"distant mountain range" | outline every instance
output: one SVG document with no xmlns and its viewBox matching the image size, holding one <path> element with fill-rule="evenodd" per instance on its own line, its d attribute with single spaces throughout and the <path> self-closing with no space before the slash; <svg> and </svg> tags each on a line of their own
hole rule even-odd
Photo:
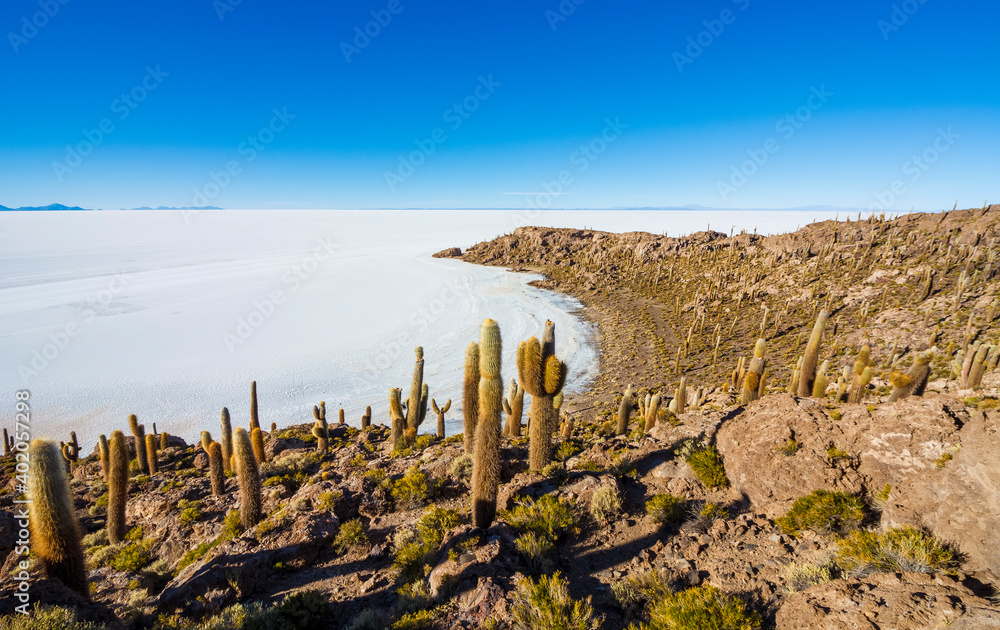
<svg viewBox="0 0 1000 630">
<path fill-rule="evenodd" d="M 5 206 L 0 205 L 0 211 L 91 211 L 93 210 L 76 206 L 71 207 L 60 204 L 51 204 L 46 206 L 9 208 Z M 223 208 L 211 206 L 195 207 L 171 207 L 161 206 L 154 208 L 143 206 L 144 207 L 133 208 L 130 210 L 222 210 Z M 128 210 L 124 208 L 120 210 Z"/>
</svg>

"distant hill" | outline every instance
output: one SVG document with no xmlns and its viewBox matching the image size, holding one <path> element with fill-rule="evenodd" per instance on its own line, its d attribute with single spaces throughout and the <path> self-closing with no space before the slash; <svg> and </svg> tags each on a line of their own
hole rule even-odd
<svg viewBox="0 0 1000 630">
<path fill-rule="evenodd" d="M 132 208 L 132 210 L 221 210 L 224 208 L 211 206 L 193 207 L 172 207 L 160 206 L 156 208 L 152 208 L 147 206 Z"/>
<path fill-rule="evenodd" d="M 0 206 L 0 211 L 88 211 L 89 209 L 78 207 L 79 206 L 70 207 L 60 204 L 51 204 L 46 206 L 10 208 L 4 206 Z"/>
</svg>

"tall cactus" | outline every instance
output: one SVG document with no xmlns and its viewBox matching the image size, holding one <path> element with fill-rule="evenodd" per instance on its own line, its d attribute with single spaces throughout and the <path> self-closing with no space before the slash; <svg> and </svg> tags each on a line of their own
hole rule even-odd
<svg viewBox="0 0 1000 630">
<path fill-rule="evenodd" d="M 224 472 L 232 472 L 232 460 L 233 456 L 232 435 L 231 421 L 229 412 L 227 408 L 223 407 L 220 412 L 221 444 Z"/>
<path fill-rule="evenodd" d="M 504 429 L 504 434 L 513 437 L 519 437 L 521 433 L 523 410 L 524 389 L 520 385 L 515 379 L 511 379 L 508 392 L 508 397 L 503 400 L 503 407 L 507 417 L 506 423 Z"/>
<path fill-rule="evenodd" d="M 761 379 L 762 379 L 765 367 L 765 353 L 766 341 L 762 338 L 757 340 L 753 353 L 753 358 L 750 362 L 747 372 L 745 376 L 740 401 L 742 405 L 746 405 L 758 399 L 759 397 Z"/>
<path fill-rule="evenodd" d="M 200 436 L 200 445 L 203 451 L 207 454 L 209 446 L 213 441 L 213 439 L 209 431 L 202 430 Z"/>
<path fill-rule="evenodd" d="M 501 370 L 501 354 L 502 346 L 499 326 L 493 319 L 487 319 L 480 327 L 480 356 L 479 411 L 476 431 L 474 463 L 472 477 L 473 521 L 475 527 L 484 529 L 489 527 L 496 515 L 496 503 L 500 480 L 500 452 L 503 385 Z"/>
<path fill-rule="evenodd" d="M 108 465 L 109 448 L 107 438 L 103 433 L 98 436 L 98 444 L 99 456 L 103 480 L 107 483 L 109 471 Z"/>
<path fill-rule="evenodd" d="M 995 351 L 993 345 L 982 344 L 977 351 L 972 363 L 969 373 L 969 377 L 967 386 L 972 389 L 977 389 L 981 387 L 982 381 L 985 371 L 986 361 L 987 357 L 991 351 Z"/>
<path fill-rule="evenodd" d="M 339 408 L 338 421 L 338 425 L 343 427 L 346 423 L 345 416 L 345 412 L 343 408 Z"/>
<path fill-rule="evenodd" d="M 825 326 L 830 314 L 825 310 L 821 310 L 818 315 L 803 357 L 803 363 L 800 369 L 798 393 L 800 397 L 808 397 L 813 395 L 816 377 L 816 369 L 819 362 L 819 351 Z"/>
<path fill-rule="evenodd" d="M 250 434 L 251 443 L 255 459 L 259 465 L 267 461 L 265 447 L 263 439 L 263 432 L 259 427 L 253 429 Z"/>
<path fill-rule="evenodd" d="M 10 454 L 10 443 L 7 428 L 3 428 L 2 432 L 3 436 L 2 452 L 4 456 Z"/>
<path fill-rule="evenodd" d="M 77 519 L 61 454 L 57 445 L 52 440 L 36 439 L 31 442 L 29 448 L 29 475 L 28 486 L 31 551 L 40 562 L 46 575 L 57 579 L 69 588 L 89 599 L 89 589 L 86 576 L 86 568 L 81 543 L 80 525 Z"/>
<path fill-rule="evenodd" d="M 138 423 L 136 415 L 132 414 L 129 418 L 130 429 L 134 438 L 135 451 L 140 470 L 147 470 L 146 454 L 144 446 L 145 442 L 145 435 L 144 426 Z"/>
<path fill-rule="evenodd" d="M 407 400 L 406 411 L 406 429 L 416 429 L 421 425 L 425 418 L 427 407 L 427 390 L 424 386 L 423 379 L 424 363 L 422 346 L 416 346 L 415 351 L 416 358 L 409 396 Z"/>
<path fill-rule="evenodd" d="M 519 344 L 517 351 L 517 362 L 519 381 L 524 390 L 532 396 L 529 412 L 529 467 L 533 470 L 541 470 L 549 463 L 553 426 L 558 420 L 555 414 L 554 397 L 560 394 L 565 383 L 567 372 L 567 366 L 555 356 L 554 322 L 546 321 L 542 343 L 533 337 Z"/>
<path fill-rule="evenodd" d="M 125 511 L 127 500 L 127 494 L 129 463 L 127 444 L 123 432 L 115 430 L 112 434 L 108 444 L 109 452 L 108 503 L 107 509 L 106 528 L 110 544 L 116 544 L 125 539 L 126 531 Z"/>
<path fill-rule="evenodd" d="M 648 433 L 656 426 L 659 410 L 662 404 L 662 397 L 658 394 L 653 395 L 647 394 L 642 410 L 644 418 L 644 430 Z"/>
<path fill-rule="evenodd" d="M 321 401 L 320 406 L 313 406 L 313 414 L 315 421 L 312 429 L 312 433 L 317 439 L 317 450 L 324 452 L 328 449 L 329 433 L 328 424 L 326 419 L 325 406 L 325 402 Z"/>
<path fill-rule="evenodd" d="M 169 442 L 170 434 L 166 432 L 162 432 L 160 435 L 160 439 L 159 446 L 160 450 L 163 450 L 169 447 Z"/>
<path fill-rule="evenodd" d="M 681 376 L 678 387 L 675 391 L 675 395 L 671 405 L 671 409 L 674 413 L 679 415 L 686 412 L 687 402 L 687 383 L 686 376 Z"/>
<path fill-rule="evenodd" d="M 479 372 L 480 352 L 479 345 L 475 342 L 470 342 L 466 350 L 463 380 L 463 417 L 464 445 L 466 454 L 473 455 L 475 450 L 475 442 L 477 421 L 479 409 L 479 384 L 480 376 Z"/>
<path fill-rule="evenodd" d="M 250 421 L 249 429 L 260 428 L 258 413 L 258 403 L 256 381 L 252 381 L 251 388 L 251 398 Z"/>
<path fill-rule="evenodd" d="M 362 417 L 361 424 L 362 429 L 366 429 L 370 427 L 371 423 L 372 413 L 371 406 L 367 406 L 365 413 Z"/>
<path fill-rule="evenodd" d="M 874 375 L 874 370 L 871 364 L 871 354 L 870 347 L 866 345 L 860 349 L 857 359 L 854 364 L 853 373 L 853 380 L 848 395 L 847 402 L 855 404 L 859 403 L 863 401 L 866 389 Z"/>
<path fill-rule="evenodd" d="M 243 527 L 247 529 L 253 526 L 260 521 L 262 513 L 262 506 L 261 483 L 258 465 L 254 455 L 249 435 L 245 429 L 237 428 L 233 434 L 234 450 L 236 465 L 236 470 L 240 493 L 240 517 Z"/>
<path fill-rule="evenodd" d="M 816 374 L 813 389 L 812 396 L 816 398 L 822 398 L 826 396 L 826 391 L 829 385 L 829 377 L 827 373 L 829 366 L 829 360 L 824 360 Z"/>
<path fill-rule="evenodd" d="M 224 492 L 224 485 L 225 481 L 223 463 L 223 458 L 221 445 L 217 442 L 211 442 L 208 452 L 210 476 L 213 496 L 221 496 Z"/>
<path fill-rule="evenodd" d="M 443 439 L 445 436 L 445 413 L 450 409 L 451 401 L 449 398 L 443 406 L 439 407 L 435 400 L 433 398 L 431 402 L 433 410 L 437 416 L 437 436 Z"/>
<path fill-rule="evenodd" d="M 390 442 L 392 445 L 393 450 L 402 450 L 405 446 L 405 436 L 406 422 L 401 400 L 401 390 L 398 388 L 391 388 L 389 394 L 389 410 L 391 426 Z"/>
<path fill-rule="evenodd" d="M 616 435 L 624 435 L 627 433 L 631 415 L 634 404 L 634 396 L 630 385 L 626 390 L 620 404 L 617 419 Z"/>
<path fill-rule="evenodd" d="M 893 384 L 897 386 L 890 395 L 887 402 L 894 402 L 910 396 L 922 396 L 930 376 L 930 364 L 936 352 L 936 347 L 917 355 L 911 368 L 904 378 Z"/>
<path fill-rule="evenodd" d="M 148 474 L 151 476 L 155 475 L 158 471 L 157 453 L 156 448 L 157 445 L 156 436 L 152 434 L 147 434 L 145 437 L 145 443 L 144 447 L 146 451 L 146 455 L 148 470 Z"/>
</svg>

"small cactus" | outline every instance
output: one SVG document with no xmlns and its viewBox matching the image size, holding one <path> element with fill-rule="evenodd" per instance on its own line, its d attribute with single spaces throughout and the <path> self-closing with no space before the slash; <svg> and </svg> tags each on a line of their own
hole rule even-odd
<svg viewBox="0 0 1000 630">
<path fill-rule="evenodd" d="M 400 450 L 404 448 L 406 438 L 405 434 L 406 422 L 401 400 L 401 390 L 398 388 L 391 388 L 389 394 L 389 411 L 391 426 L 390 442 L 393 450 Z"/>
<path fill-rule="evenodd" d="M 3 442 L 2 446 L 3 450 L 3 455 L 5 456 L 11 453 L 10 442 L 8 432 L 6 428 L 3 428 L 2 432 L 3 434 Z"/>
<path fill-rule="evenodd" d="M 227 472 L 232 472 L 232 464 L 233 454 L 231 421 L 229 412 L 227 408 L 223 407 L 220 412 L 221 440 L 221 444 L 224 470 Z"/>
<path fill-rule="evenodd" d="M 687 383 L 686 376 L 682 376 L 680 379 L 679 385 L 675 393 L 674 402 L 675 400 L 675 408 L 674 412 L 678 415 L 684 414 L 686 412 L 687 402 Z"/>
<path fill-rule="evenodd" d="M 317 437 L 317 450 L 324 452 L 328 449 L 329 434 L 328 425 L 326 420 L 325 407 L 325 402 L 321 401 L 320 406 L 313 406 L 313 414 L 315 421 L 312 431 L 313 436 Z"/>
<path fill-rule="evenodd" d="M 28 494 L 30 498 L 29 509 L 29 521 L 31 540 L 31 551 L 41 564 L 46 575 L 59 580 L 66 586 L 89 599 L 89 591 L 79 525 L 61 455 L 58 446 L 50 440 L 35 439 L 30 443 L 28 456 L 29 468 Z"/>
<path fill-rule="evenodd" d="M 503 407 L 507 418 L 504 430 L 504 434 L 512 437 L 519 437 L 521 433 L 523 410 L 524 390 L 515 379 L 511 379 L 508 391 L 508 397 L 503 400 Z"/>
<path fill-rule="evenodd" d="M 106 527 L 110 544 L 116 544 L 124 540 L 126 533 L 125 508 L 126 508 L 129 464 L 129 459 L 127 445 L 124 434 L 120 431 L 113 431 L 108 445 L 109 453 L 108 501 Z"/>
<path fill-rule="evenodd" d="M 500 452 L 503 385 L 501 370 L 501 351 L 502 345 L 499 327 L 494 320 L 488 319 L 481 325 L 479 346 L 480 356 L 479 411 L 477 421 L 474 459 L 472 478 L 473 522 L 475 527 L 486 529 L 491 525 L 496 515 L 496 503 L 500 480 Z"/>
<path fill-rule="evenodd" d="M 145 443 L 144 447 L 146 451 L 146 456 L 149 476 L 153 476 L 158 472 L 157 459 L 157 453 L 156 448 L 157 444 L 156 437 L 152 434 L 147 434 L 145 437 Z"/>
<path fill-rule="evenodd" d="M 250 433 L 251 444 L 256 461 L 258 465 L 267 461 L 265 447 L 263 439 L 263 433 L 259 427 L 253 429 Z"/>
<path fill-rule="evenodd" d="M 922 396 L 926 387 L 930 374 L 930 364 L 936 352 L 936 347 L 918 355 L 915 359 L 910 371 L 905 375 L 905 379 L 893 379 L 895 387 L 887 402 L 894 402 L 910 396 Z"/>
<path fill-rule="evenodd" d="M 251 398 L 250 421 L 249 429 L 259 428 L 258 405 L 256 381 L 252 381 L 251 388 Z"/>
<path fill-rule="evenodd" d="M 370 427 L 371 423 L 372 413 L 371 406 L 367 406 L 365 413 L 362 417 L 361 424 L 362 429 L 366 429 Z"/>
<path fill-rule="evenodd" d="M 967 386 L 971 389 L 977 389 L 981 387 L 982 381 L 985 371 L 986 361 L 990 352 L 995 352 L 993 345 L 982 344 L 976 353 L 971 366 Z"/>
<path fill-rule="evenodd" d="M 238 427 L 233 434 L 234 455 L 236 464 L 236 471 L 240 493 L 240 517 L 242 525 L 246 530 L 252 527 L 261 520 L 262 508 L 261 483 L 258 464 L 254 455 L 250 437 L 246 430 Z"/>
<path fill-rule="evenodd" d="M 169 443 L 170 433 L 164 432 L 160 434 L 160 441 L 159 447 L 161 451 L 169 447 Z"/>
<path fill-rule="evenodd" d="M 107 484 L 108 478 L 108 470 L 109 463 L 108 459 L 109 453 L 109 448 L 107 438 L 103 433 L 98 436 L 98 444 L 99 456 L 103 479 Z"/>
<path fill-rule="evenodd" d="M 813 387 L 812 397 L 820 398 L 825 397 L 827 389 L 829 385 L 829 377 L 827 373 L 829 366 L 829 360 L 824 360 L 816 374 Z"/>
<path fill-rule="evenodd" d="M 848 404 L 856 404 L 863 401 L 866 389 L 870 383 L 874 375 L 874 370 L 871 364 L 870 347 L 865 344 L 860 351 L 854 365 L 852 383 L 849 390 L 847 400 Z"/>
<path fill-rule="evenodd" d="M 475 437 L 479 407 L 478 393 L 480 376 L 479 371 L 479 345 L 475 342 L 470 342 L 466 350 L 463 380 L 463 417 L 464 445 L 466 454 L 474 456 L 475 444 Z"/>
<path fill-rule="evenodd" d="M 270 430 L 269 434 L 272 435 L 276 433 L 277 431 L 277 427 L 276 422 L 272 422 L 270 426 Z"/>
<path fill-rule="evenodd" d="M 551 446 L 551 435 L 557 422 L 555 398 L 560 397 L 567 375 L 567 366 L 555 356 L 555 342 L 554 323 L 546 320 L 542 341 L 533 337 L 519 344 L 517 351 L 517 365 L 520 384 L 532 398 L 529 410 L 529 466 L 531 470 L 541 470 L 549 463 Z"/>
<path fill-rule="evenodd" d="M 658 394 L 647 394 L 644 404 L 642 408 L 644 419 L 645 432 L 650 432 L 656 425 L 659 410 L 662 404 L 662 397 Z"/>
<path fill-rule="evenodd" d="M 437 436 L 443 439 L 445 436 L 445 413 L 451 408 L 451 401 L 449 398 L 443 406 L 439 407 L 435 400 L 433 398 L 431 401 L 432 408 L 437 416 Z"/>
<path fill-rule="evenodd" d="M 205 431 L 203 430 L 200 435 L 200 445 L 203 451 L 207 454 L 209 445 L 213 442 L 212 436 L 209 431 Z"/>
<path fill-rule="evenodd" d="M 339 409 L 338 426 L 344 426 L 346 422 L 345 419 L 345 412 L 343 408 Z"/>
<path fill-rule="evenodd" d="M 144 447 L 145 441 L 145 435 L 144 426 L 138 423 L 137 416 L 133 414 L 129 416 L 129 423 L 132 434 L 134 438 L 134 444 L 136 456 L 140 470 L 146 470 L 148 467 L 146 460 L 146 455 Z"/>
<path fill-rule="evenodd" d="M 798 395 L 802 397 L 812 396 L 815 388 L 817 365 L 819 361 L 819 353 L 823 332 L 830 314 L 825 310 L 821 310 L 818 315 L 803 357 L 803 363 L 800 369 Z"/>
<path fill-rule="evenodd" d="M 758 399 L 760 392 L 760 387 L 764 372 L 765 366 L 765 347 L 766 343 L 764 339 L 760 338 L 756 342 L 753 353 L 753 359 L 751 360 L 745 376 L 742 390 L 740 404 L 746 405 Z"/>
<path fill-rule="evenodd" d="M 630 385 L 626 390 L 620 403 L 617 420 L 616 435 L 624 435 L 627 433 L 631 415 L 634 404 L 634 396 Z"/>
<path fill-rule="evenodd" d="M 225 480 L 223 464 L 223 458 L 221 446 L 218 442 L 212 442 L 209 447 L 208 452 L 210 477 L 213 496 L 221 496 L 224 492 L 224 484 Z"/>
</svg>

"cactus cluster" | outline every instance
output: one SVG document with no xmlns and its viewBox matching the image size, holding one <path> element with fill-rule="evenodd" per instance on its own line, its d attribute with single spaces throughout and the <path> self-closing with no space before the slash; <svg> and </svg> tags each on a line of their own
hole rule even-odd
<svg viewBox="0 0 1000 630">
<path fill-rule="evenodd" d="M 520 343 L 517 350 L 517 366 L 520 385 L 532 397 L 529 412 L 529 467 L 533 470 L 540 470 L 547 465 L 551 457 L 551 435 L 558 420 L 556 398 L 559 397 L 561 404 L 561 393 L 567 377 L 567 366 L 555 356 L 555 324 L 546 320 L 542 341 L 534 337 Z"/>
<path fill-rule="evenodd" d="M 313 406 L 313 416 L 315 421 L 311 431 L 313 436 L 317 438 L 317 450 L 324 452 L 328 449 L 329 436 L 329 430 L 326 415 L 325 401 L 320 401 L 319 405 Z"/>
<path fill-rule="evenodd" d="M 147 470 L 148 466 L 146 458 L 146 451 L 144 447 L 145 443 L 145 432 L 144 425 L 139 424 L 136 415 L 133 414 L 129 416 L 129 424 L 134 440 L 134 446 L 136 457 L 140 470 Z"/>
</svg>

